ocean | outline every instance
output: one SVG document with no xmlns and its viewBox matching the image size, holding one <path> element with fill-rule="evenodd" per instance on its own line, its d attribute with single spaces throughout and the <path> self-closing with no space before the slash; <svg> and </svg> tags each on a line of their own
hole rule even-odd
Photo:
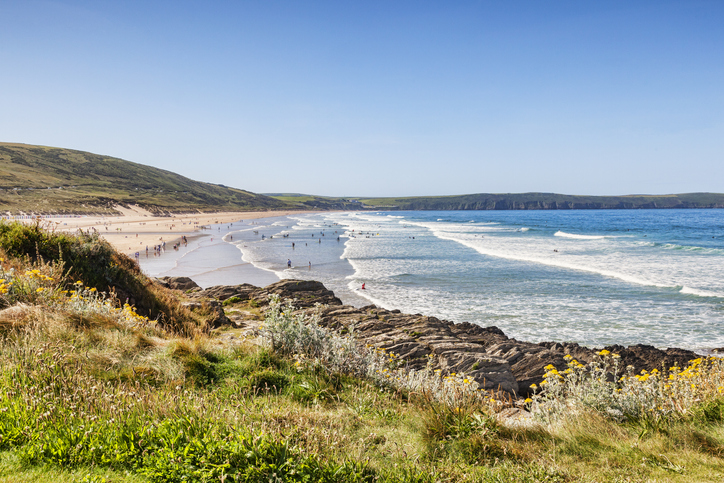
<svg viewBox="0 0 724 483">
<path fill-rule="evenodd" d="M 348 305 L 363 306 L 369 304 L 461 322 L 500 327 L 509 337 L 532 342 L 546 341 L 575 342 L 587 346 L 648 344 L 660 347 L 679 347 L 703 351 L 724 347 L 724 210 L 594 210 L 586 211 L 473 211 L 351 212 L 307 214 L 213 226 L 178 253 L 140 261 L 148 275 L 189 275 L 202 286 L 251 282 L 261 286 L 285 278 L 320 280 Z"/>
</svg>

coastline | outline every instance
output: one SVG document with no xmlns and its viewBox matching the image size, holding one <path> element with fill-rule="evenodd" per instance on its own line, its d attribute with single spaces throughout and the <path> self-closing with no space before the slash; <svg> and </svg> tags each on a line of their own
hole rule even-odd
<svg viewBox="0 0 724 483">
<path fill-rule="evenodd" d="M 149 249 L 166 241 L 167 250 L 183 236 L 203 235 L 202 227 L 213 224 L 237 222 L 243 220 L 255 220 L 295 214 L 316 213 L 316 211 L 282 211 L 228 212 L 210 213 L 191 213 L 168 216 L 156 216 L 140 207 L 124 208 L 118 206 L 114 208 L 123 214 L 115 217 L 102 216 L 89 216 L 58 221 L 52 218 L 44 220 L 52 230 L 70 232 L 81 230 L 95 230 L 120 252 L 132 257 L 136 252 L 145 251 L 147 245 Z M 26 223 L 33 220 L 18 220 Z"/>
<path fill-rule="evenodd" d="M 514 266 L 526 284 L 496 291 L 502 276 L 511 277 L 509 258 L 486 255 L 502 243 L 524 248 L 541 238 L 561 249 L 560 258 L 603 245 L 607 250 L 617 239 L 637 241 L 635 236 L 605 238 L 561 237 L 559 232 L 598 234 L 596 219 L 588 225 L 570 226 L 546 219 L 546 223 L 534 218 L 507 220 L 512 235 L 501 236 L 483 219 L 472 226 L 467 213 L 460 216 L 459 231 L 486 234 L 483 256 L 478 261 L 464 242 L 459 250 L 436 233 L 436 214 L 430 215 L 432 221 L 418 229 L 400 223 L 395 216 L 363 216 L 361 220 L 349 213 L 305 212 L 301 215 L 285 216 L 287 212 L 257 212 L 245 219 L 246 213 L 210 214 L 205 218 L 220 222 L 201 231 L 193 224 L 198 215 L 142 218 L 139 237 L 158 234 L 148 225 L 160 223 L 176 238 L 189 229 L 188 242 L 172 251 L 168 240 L 165 252 L 139 255 L 141 268 L 148 276 L 188 276 L 204 287 L 248 283 L 261 287 L 289 278 L 321 281 L 347 305 L 361 307 L 371 303 L 387 309 L 400 309 L 408 313 L 424 313 L 446 320 L 468 321 L 483 326 L 492 323 L 517 339 L 531 341 L 574 341 L 587 346 L 650 344 L 656 347 L 685 347 L 700 353 L 724 346 L 704 324 L 671 324 L 671 330 L 652 325 L 646 317 L 632 316 L 629 306 L 638 307 L 654 295 L 651 307 L 670 317 L 683 318 L 700 306 L 709 307 L 710 300 L 669 290 L 650 289 L 627 285 L 582 271 L 560 270 L 561 283 L 568 287 L 571 298 L 551 298 L 545 291 L 554 292 L 550 268 Z M 430 273 L 435 267 L 430 258 L 419 264 L 414 252 L 432 241 L 438 249 L 440 239 L 447 244 L 444 280 L 454 279 L 457 268 L 476 282 L 467 285 L 437 286 L 442 271 Z M 382 236 L 374 243 L 354 232 L 351 238 L 342 233 L 339 241 L 337 232 L 342 226 Z M 542 290 L 541 311 L 514 304 L 523 299 L 530 300 Z M 666 255 L 683 253 L 689 260 L 703 252 L 675 251 L 667 245 L 657 250 Z M 137 237 L 124 229 L 105 237 L 116 236 L 122 245 Z M 598 309 L 612 306 L 612 300 L 625 308 L 611 315 Z M 666 303 L 673 299 L 681 313 L 670 312 Z M 594 303 L 578 303 L 581 295 L 594 297 Z M 389 255 L 391 250 L 409 260 L 402 263 Z M 123 221 L 138 219 L 139 212 L 133 211 Z M 642 227 L 637 238 L 655 233 Z M 479 300 L 465 297 L 477 291 L 483 294 Z M 597 299 L 591 287 L 601 288 L 603 295 Z M 89 226 L 94 219 L 84 218 L 77 221 Z M 456 220 L 446 217 L 442 222 L 450 224 Z M 365 281 L 368 285 L 364 291 L 359 288 Z M 355 220 L 350 226 L 347 215 Z"/>
</svg>

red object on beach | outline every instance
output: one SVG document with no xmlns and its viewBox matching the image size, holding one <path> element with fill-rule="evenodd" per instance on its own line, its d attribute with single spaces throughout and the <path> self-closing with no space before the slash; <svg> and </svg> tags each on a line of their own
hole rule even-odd
<svg viewBox="0 0 724 483">
<path fill-rule="evenodd" d="M 363 289 L 364 291 L 365 287 L 365 283 L 363 283 L 361 289 Z"/>
</svg>

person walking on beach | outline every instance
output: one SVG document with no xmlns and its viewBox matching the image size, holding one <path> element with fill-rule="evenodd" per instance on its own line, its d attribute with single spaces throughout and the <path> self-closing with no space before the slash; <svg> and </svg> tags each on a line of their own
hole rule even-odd
<svg viewBox="0 0 724 483">
<path fill-rule="evenodd" d="M 311 261 L 309 261 L 309 270 L 311 270 L 312 266 Z"/>
<path fill-rule="evenodd" d="M 291 268 L 292 264 L 291 265 L 291 261 L 289 258 L 287 264 L 288 268 Z"/>
</svg>

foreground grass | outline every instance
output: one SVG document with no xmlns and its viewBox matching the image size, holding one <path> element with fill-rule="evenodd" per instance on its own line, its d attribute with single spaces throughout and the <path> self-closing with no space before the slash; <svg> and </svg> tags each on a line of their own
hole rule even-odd
<svg viewBox="0 0 724 483">
<path fill-rule="evenodd" d="M 557 417 L 523 424 L 497 414 L 503 408 L 467 392 L 446 400 L 423 386 L 386 383 L 384 377 L 367 376 L 344 360 L 366 361 L 339 357 L 355 348 L 341 339 L 327 345 L 328 334 L 295 315 L 267 315 L 266 327 L 291 335 L 269 344 L 262 339 L 246 340 L 235 331 L 203 331 L 199 319 L 183 320 L 174 326 L 157 324 L 128 307 L 115 306 L 78 280 L 65 281 L 57 264 L 20 257 L 2 261 L 6 286 L 0 302 L 9 308 L 0 311 L 0 481 L 155 482 L 267 481 L 361 482 L 570 482 L 721 481 L 724 474 L 724 402 L 715 391 L 696 393 L 686 411 L 668 413 L 651 426 L 645 418 L 612 419 L 604 412 L 570 404 L 570 391 L 555 393 Z M 253 314 L 259 311 L 238 302 L 226 307 Z M 534 403 L 543 407 L 551 402 L 540 398 Z"/>
<path fill-rule="evenodd" d="M 250 481 L 721 481 L 724 431 L 720 421 L 680 420 L 642 438 L 638 425 L 617 423 L 593 414 L 577 415 L 553 425 L 514 429 L 502 424 L 482 407 L 450 408 L 418 395 L 382 389 L 367 380 L 310 369 L 299 371 L 293 360 L 249 343 L 215 350 L 214 333 L 204 339 L 152 338 L 128 328 L 110 328 L 91 318 L 80 327 L 75 320 L 40 312 L 27 312 L 23 329 L 5 333 L 1 348 L 0 405 L 0 447 L 4 451 L 1 474 L 13 481 L 190 481 Z M 137 345 L 141 335 L 154 342 Z M 97 347 L 100 336 L 109 345 Z"/>
<path fill-rule="evenodd" d="M 10 451 L 0 452 L 0 483 L 55 483 L 59 482 L 78 483 L 147 483 L 149 479 L 133 474 L 113 471 L 105 468 L 88 468 L 80 467 L 68 469 L 46 465 L 29 467 L 21 462 L 17 455 Z"/>
</svg>

